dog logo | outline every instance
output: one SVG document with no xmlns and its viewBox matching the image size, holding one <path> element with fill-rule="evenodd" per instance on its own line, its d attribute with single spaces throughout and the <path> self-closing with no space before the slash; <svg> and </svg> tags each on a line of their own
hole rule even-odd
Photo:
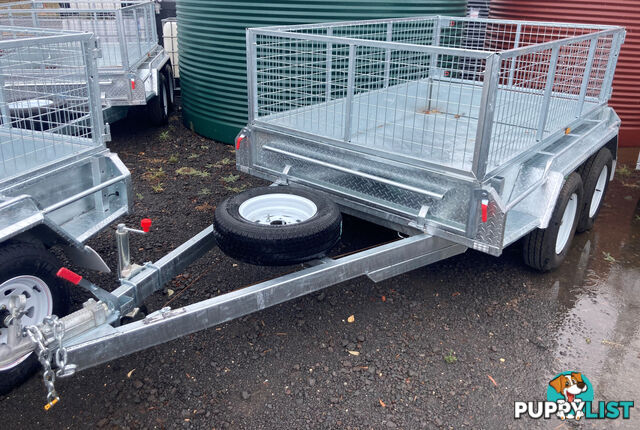
<svg viewBox="0 0 640 430">
<path fill-rule="evenodd" d="M 572 419 L 579 420 L 584 417 L 584 412 L 582 409 L 586 401 L 593 402 L 593 391 L 590 383 L 587 378 L 580 373 L 576 372 L 565 372 L 558 375 L 549 382 L 549 387 L 547 391 L 547 401 L 556 402 L 559 406 L 559 410 L 556 415 L 561 419 Z M 565 414 L 563 406 L 565 403 L 570 406 L 569 411 Z"/>
<path fill-rule="evenodd" d="M 551 419 L 556 417 L 562 420 L 600 420 L 621 419 L 625 420 L 630 418 L 631 409 L 634 408 L 634 401 L 630 400 L 594 401 L 594 389 L 590 381 L 583 373 L 576 371 L 567 371 L 558 374 L 547 383 L 547 390 L 546 401 L 528 399 L 524 400 L 520 399 L 514 402 L 514 418 L 519 419 L 526 417 L 537 419 Z"/>
</svg>

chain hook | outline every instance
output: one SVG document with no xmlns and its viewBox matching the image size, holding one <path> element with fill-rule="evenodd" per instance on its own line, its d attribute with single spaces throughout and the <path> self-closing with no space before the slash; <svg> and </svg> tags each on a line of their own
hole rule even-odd
<svg viewBox="0 0 640 430">
<path fill-rule="evenodd" d="M 63 322 L 59 320 L 56 315 L 44 317 L 43 326 L 49 327 L 56 341 L 56 348 L 50 352 L 45 345 L 45 337 L 41 329 L 34 325 L 29 326 L 24 329 L 26 333 L 34 343 L 36 355 L 44 370 L 43 375 L 43 381 L 47 391 L 47 404 L 43 407 L 47 411 L 53 407 L 60 399 L 55 389 L 55 382 L 56 376 L 61 377 L 69 376 L 75 373 L 76 366 L 72 364 L 67 364 L 67 351 L 63 344 L 65 328 Z M 58 369 L 55 373 L 52 369 L 51 362 L 52 357 Z"/>
</svg>

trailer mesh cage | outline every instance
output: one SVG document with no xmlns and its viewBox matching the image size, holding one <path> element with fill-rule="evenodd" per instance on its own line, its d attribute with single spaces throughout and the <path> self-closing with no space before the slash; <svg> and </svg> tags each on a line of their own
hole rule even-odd
<svg viewBox="0 0 640 430">
<path fill-rule="evenodd" d="M 95 73 L 95 40 L 91 34 L 14 27 L 0 26 L 0 182 L 13 177 L 87 151 L 103 144 L 102 136 L 103 124 L 97 84 L 92 78 Z"/>
<path fill-rule="evenodd" d="M 431 16 L 425 17 L 249 29 L 247 36 L 250 120 L 256 124 L 303 137 L 311 137 L 331 144 L 398 160 L 413 165 L 428 167 L 482 179 L 524 154 L 537 150 L 608 102 L 617 57 L 625 32 L 618 27 Z"/>
<path fill-rule="evenodd" d="M 157 44 L 154 3 L 147 1 L 130 1 L 126 2 L 110 0 L 92 1 L 71 0 L 64 2 L 42 1 L 25 1 L 13 2 L 0 5 L 0 24 L 12 26 L 20 26 L 94 33 L 99 40 L 101 53 L 97 61 L 99 69 L 128 69 L 145 60 L 148 52 L 155 48 Z"/>
</svg>

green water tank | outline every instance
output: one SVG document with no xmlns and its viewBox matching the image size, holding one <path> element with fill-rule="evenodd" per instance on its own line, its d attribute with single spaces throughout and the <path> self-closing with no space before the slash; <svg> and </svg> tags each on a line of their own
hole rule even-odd
<svg viewBox="0 0 640 430">
<path fill-rule="evenodd" d="M 186 126 L 198 133 L 221 142 L 232 143 L 235 136 L 247 121 L 246 58 L 245 29 L 249 27 L 313 23 L 427 15 L 464 16 L 467 0 L 307 0 L 251 1 L 229 0 L 225 1 L 209 0 L 177 0 L 177 11 L 179 56 L 183 117 Z"/>
</svg>

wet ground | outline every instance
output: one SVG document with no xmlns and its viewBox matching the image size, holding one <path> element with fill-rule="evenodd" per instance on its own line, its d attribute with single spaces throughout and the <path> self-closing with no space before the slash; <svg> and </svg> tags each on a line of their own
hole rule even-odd
<svg viewBox="0 0 640 430">
<path fill-rule="evenodd" d="M 633 171 L 637 150 L 623 152 L 615 180 L 611 185 L 602 211 L 593 231 L 576 236 L 569 257 L 558 271 L 539 275 L 522 264 L 518 243 L 497 258 L 473 251 L 377 284 L 363 277 L 214 328 L 84 371 L 56 384 L 63 400 L 49 413 L 42 410 L 45 392 L 39 376 L 0 400 L 0 421 L 2 429 L 43 427 L 58 428 L 303 428 L 572 428 L 575 424 L 556 420 L 513 420 L 514 400 L 544 400 L 548 383 L 558 371 L 577 370 L 589 377 L 597 400 L 640 400 L 640 173 Z M 132 253 L 137 261 L 155 260 L 209 224 L 215 205 L 225 197 L 263 182 L 233 171 L 233 148 L 199 137 L 182 126 L 176 114 L 167 128 L 154 130 L 135 117 L 113 125 L 111 147 L 132 170 L 136 214 L 125 219 L 132 225 L 145 215 L 154 219 L 152 235 L 132 238 Z M 275 276 L 288 270 L 248 266 L 213 250 L 149 301 L 151 311 L 169 303 L 173 308 Z M 346 219 L 344 240 L 335 253 L 348 251 L 391 236 L 385 231 L 354 219 Z M 640 407 L 635 407 L 629 420 L 589 420 L 580 424 L 588 428 L 640 428 Z M 89 242 L 114 268 L 115 258 L 112 231 L 107 231 Z M 86 274 L 105 287 L 116 284 L 112 275 Z M 85 296 L 74 293 L 78 306 Z"/>
</svg>

